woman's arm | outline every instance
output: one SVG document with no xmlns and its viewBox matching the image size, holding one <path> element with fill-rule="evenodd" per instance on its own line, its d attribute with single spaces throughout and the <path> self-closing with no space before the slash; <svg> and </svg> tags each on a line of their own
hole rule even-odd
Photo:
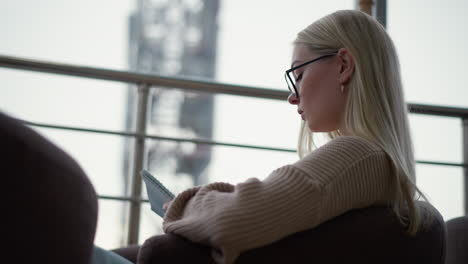
<svg viewBox="0 0 468 264">
<path fill-rule="evenodd" d="M 216 183 L 190 189 L 177 196 L 167 211 L 163 227 L 166 232 L 176 233 L 193 241 L 210 245 L 214 248 L 213 257 L 220 263 L 232 263 L 241 252 L 269 244 L 294 233 L 312 228 L 348 210 L 369 206 L 378 202 L 386 202 L 392 199 L 392 172 L 387 155 L 377 145 L 358 137 L 341 137 L 331 141 L 294 164 L 282 167 L 274 171 L 263 181 L 253 178 L 235 186 L 224 183 Z"/>
<path fill-rule="evenodd" d="M 165 232 L 175 233 L 194 241 L 210 245 L 216 249 L 212 254 L 216 261 L 223 263 L 232 263 L 242 251 L 263 246 L 271 243 L 289 235 L 316 226 L 320 217 L 321 190 L 318 184 L 300 170 L 295 167 L 288 165 L 274 171 L 263 181 L 253 178 L 235 186 L 224 183 L 215 183 L 190 189 L 182 193 L 174 200 L 166 213 L 163 226 Z"/>
</svg>

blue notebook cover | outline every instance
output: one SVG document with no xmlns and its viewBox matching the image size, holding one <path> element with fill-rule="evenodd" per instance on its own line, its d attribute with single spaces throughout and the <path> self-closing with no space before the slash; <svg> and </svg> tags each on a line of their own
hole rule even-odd
<svg viewBox="0 0 468 264">
<path fill-rule="evenodd" d="M 165 211 L 163 208 L 164 203 L 171 200 L 175 197 L 170 191 L 149 172 L 146 170 L 142 170 L 141 175 L 145 183 L 148 196 L 151 205 L 151 209 L 157 214 L 162 217 L 164 217 Z"/>
</svg>

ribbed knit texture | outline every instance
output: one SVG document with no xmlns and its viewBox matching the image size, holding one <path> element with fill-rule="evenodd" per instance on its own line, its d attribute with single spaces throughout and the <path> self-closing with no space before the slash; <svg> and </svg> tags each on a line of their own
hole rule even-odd
<svg viewBox="0 0 468 264">
<path fill-rule="evenodd" d="M 167 210 L 164 220 L 163 227 L 165 232 L 178 234 L 192 241 L 209 245 L 213 248 L 212 256 L 217 263 L 233 263 L 241 252 L 267 245 L 294 233 L 312 228 L 349 210 L 366 207 L 373 205 L 390 203 L 393 198 L 393 176 L 390 161 L 384 151 L 376 145 L 360 137 L 344 136 L 336 138 L 295 163 L 276 169 L 263 181 L 251 178 L 234 186 L 227 183 L 214 183 L 189 189 L 178 195 Z"/>
</svg>

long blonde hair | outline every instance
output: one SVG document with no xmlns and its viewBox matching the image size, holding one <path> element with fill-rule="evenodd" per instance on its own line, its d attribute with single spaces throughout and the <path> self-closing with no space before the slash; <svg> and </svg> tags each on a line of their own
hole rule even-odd
<svg viewBox="0 0 468 264">
<path fill-rule="evenodd" d="M 328 15 L 313 23 L 298 34 L 294 44 L 304 44 L 311 50 L 320 54 L 335 52 L 341 48 L 346 48 L 353 55 L 355 64 L 355 71 L 346 88 L 348 95 L 344 118 L 344 124 L 346 132 L 369 140 L 380 146 L 388 155 L 393 164 L 394 172 L 394 197 L 393 210 L 399 218 L 400 222 L 408 225 L 407 232 L 413 235 L 417 232 L 421 222 L 419 209 L 415 204 L 416 195 L 426 198 L 415 184 L 415 165 L 411 138 L 407 115 L 407 108 L 404 98 L 400 73 L 399 60 L 393 43 L 383 26 L 370 16 L 362 12 L 354 10 L 342 10 Z M 315 148 L 313 134 L 305 123 L 303 123 L 299 139 L 298 151 L 301 158 Z M 327 133 L 330 140 L 341 134 L 338 130 Z M 403 216 L 407 209 L 408 217 Z"/>
</svg>

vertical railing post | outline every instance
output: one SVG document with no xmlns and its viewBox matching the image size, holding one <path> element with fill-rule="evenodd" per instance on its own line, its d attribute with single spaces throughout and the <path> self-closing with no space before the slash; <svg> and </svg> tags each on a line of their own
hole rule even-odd
<svg viewBox="0 0 468 264">
<path fill-rule="evenodd" d="M 150 86 L 146 84 L 140 84 L 138 87 L 136 119 L 136 134 L 138 135 L 135 140 L 134 148 L 133 165 L 131 184 L 131 196 L 132 200 L 130 205 L 129 224 L 127 243 L 128 245 L 137 244 L 138 242 L 140 221 L 141 201 L 141 179 L 140 172 L 143 168 L 145 148 L 145 140 L 144 136 L 146 132 L 147 110 L 149 90 Z"/>
<path fill-rule="evenodd" d="M 373 16 L 386 28 L 387 28 L 387 0 L 375 0 Z"/>
<path fill-rule="evenodd" d="M 463 140 L 463 161 L 464 165 L 463 169 L 464 191 L 464 207 L 465 215 L 468 215 L 468 117 L 464 117 L 462 120 L 463 128 L 462 126 Z"/>
<path fill-rule="evenodd" d="M 370 15 L 377 19 L 386 29 L 387 25 L 387 0 L 356 0 L 356 9 L 357 9 Z"/>
</svg>

